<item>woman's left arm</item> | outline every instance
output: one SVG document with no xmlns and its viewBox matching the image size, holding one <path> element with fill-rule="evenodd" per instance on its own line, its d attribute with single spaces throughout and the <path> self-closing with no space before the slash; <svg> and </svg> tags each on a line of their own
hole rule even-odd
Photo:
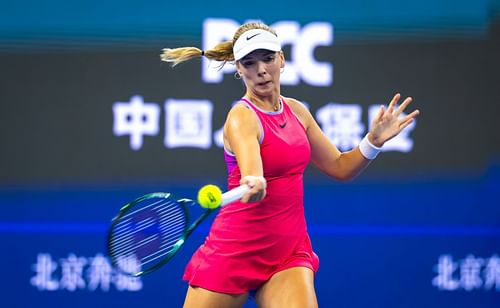
<svg viewBox="0 0 500 308">
<path fill-rule="evenodd" d="M 344 152 L 340 152 L 336 146 L 328 139 L 308 110 L 296 101 L 292 100 L 291 106 L 294 111 L 306 128 L 308 137 L 311 147 L 311 158 L 313 163 L 319 170 L 332 177 L 339 180 L 347 181 L 352 179 L 368 166 L 372 159 L 367 158 L 362 153 L 359 146 L 349 151 Z M 415 117 L 419 115 L 419 110 L 416 110 L 404 117 L 398 118 L 401 114 L 412 101 L 410 97 L 406 98 L 400 106 L 396 108 L 397 103 L 401 97 L 399 93 L 394 96 L 387 109 L 382 106 L 374 120 L 372 121 L 370 130 L 366 137 L 368 139 L 361 142 L 366 145 L 369 140 L 368 148 L 374 151 L 386 142 L 396 136 L 406 127 L 414 121 Z"/>
</svg>

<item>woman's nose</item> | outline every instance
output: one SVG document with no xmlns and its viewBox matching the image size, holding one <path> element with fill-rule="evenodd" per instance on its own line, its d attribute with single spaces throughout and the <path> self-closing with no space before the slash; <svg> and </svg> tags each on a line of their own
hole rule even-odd
<svg viewBox="0 0 500 308">
<path fill-rule="evenodd" d="M 260 74 L 265 74 L 266 72 L 265 67 L 265 63 L 261 61 L 258 61 L 257 64 L 257 72 Z"/>
</svg>

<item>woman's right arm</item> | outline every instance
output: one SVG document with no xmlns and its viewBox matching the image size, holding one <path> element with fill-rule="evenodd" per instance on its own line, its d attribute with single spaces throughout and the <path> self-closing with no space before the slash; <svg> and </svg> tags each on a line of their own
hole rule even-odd
<svg viewBox="0 0 500 308">
<path fill-rule="evenodd" d="M 241 174 L 240 185 L 247 184 L 252 188 L 241 199 L 242 202 L 251 202 L 263 200 L 265 194 L 266 183 L 263 177 L 263 171 L 262 160 L 260 154 L 260 147 L 259 140 L 262 133 L 260 124 L 254 111 L 243 104 L 237 104 L 229 111 L 224 127 L 223 133 L 224 139 L 224 146 L 233 153 L 235 154 Z"/>
</svg>

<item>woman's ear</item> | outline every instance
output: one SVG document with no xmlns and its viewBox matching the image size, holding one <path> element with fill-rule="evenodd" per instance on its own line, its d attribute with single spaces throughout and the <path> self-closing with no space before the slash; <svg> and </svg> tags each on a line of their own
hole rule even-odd
<svg viewBox="0 0 500 308">
<path fill-rule="evenodd" d="M 281 61 L 280 63 L 280 67 L 282 70 L 285 66 L 285 58 L 284 53 L 283 51 L 279 51 L 280 61 Z"/>
</svg>

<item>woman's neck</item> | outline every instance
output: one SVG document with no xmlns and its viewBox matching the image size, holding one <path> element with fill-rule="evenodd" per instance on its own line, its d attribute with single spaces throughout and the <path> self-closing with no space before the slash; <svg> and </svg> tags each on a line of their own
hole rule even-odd
<svg viewBox="0 0 500 308">
<path fill-rule="evenodd" d="M 256 96 L 251 94 L 251 93 L 246 92 L 246 97 L 254 104 L 260 108 L 267 111 L 275 111 L 273 112 L 279 111 L 279 110 L 281 106 L 280 100 L 280 96 L 279 95 L 275 96 L 275 95 L 263 97 Z"/>
</svg>

